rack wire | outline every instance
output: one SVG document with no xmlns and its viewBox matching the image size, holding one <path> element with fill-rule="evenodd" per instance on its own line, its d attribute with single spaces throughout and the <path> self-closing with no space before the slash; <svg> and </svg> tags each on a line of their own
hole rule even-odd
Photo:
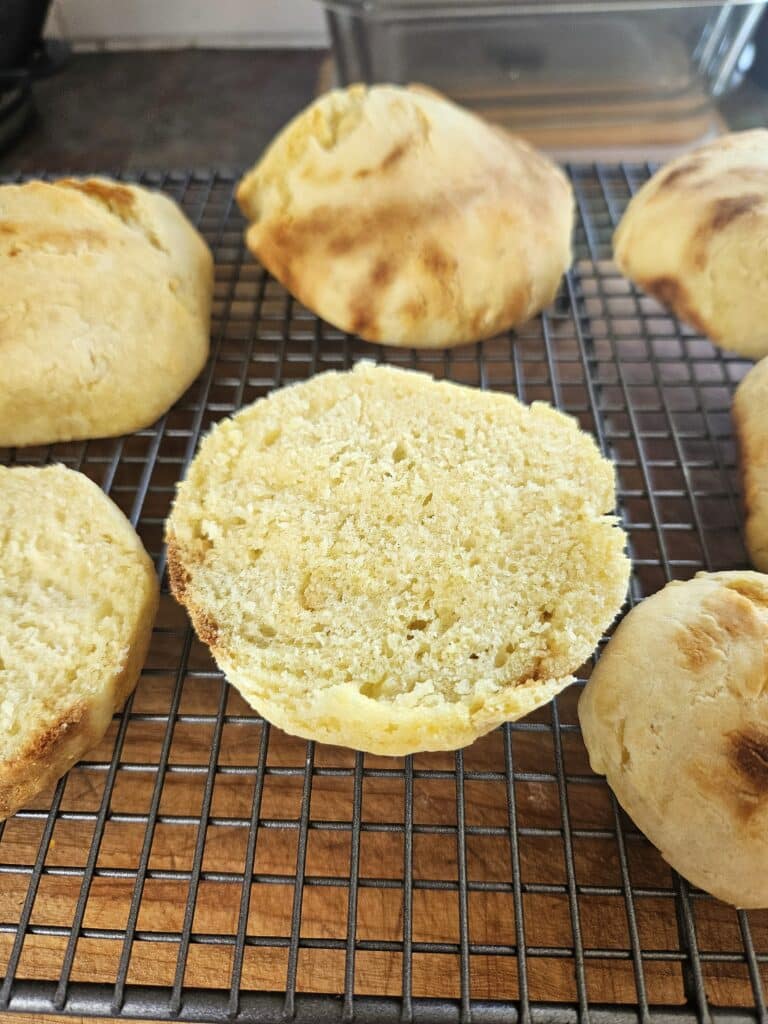
<svg viewBox="0 0 768 1024">
<path fill-rule="evenodd" d="M 296 740 L 269 726 L 230 689 L 167 592 L 161 528 L 177 482 L 209 425 L 275 388 L 366 357 L 417 368 L 468 384 L 546 400 L 577 417 L 618 467 L 618 502 L 634 562 L 630 603 L 698 570 L 746 565 L 729 410 L 732 392 L 748 365 L 718 351 L 620 278 L 610 259 L 610 235 L 624 207 L 651 168 L 635 165 L 570 167 L 578 208 L 574 264 L 552 309 L 517 334 L 445 352 L 401 350 L 365 344 L 317 320 L 245 254 L 232 174 L 148 173 L 126 177 L 169 192 L 204 233 L 216 256 L 216 281 L 211 360 L 194 386 L 154 427 L 124 438 L 0 452 L 2 463 L 65 462 L 95 479 L 135 523 L 164 580 L 160 612 L 140 685 L 100 746 L 53 788 L 0 828 L 0 1011 L 205 1021 L 524 1022 L 691 1020 L 767 1021 L 768 913 L 735 911 L 689 886 L 672 872 L 619 808 L 603 780 L 591 774 L 578 729 L 575 702 L 591 666 L 552 704 L 456 753 L 382 758 Z"/>
</svg>

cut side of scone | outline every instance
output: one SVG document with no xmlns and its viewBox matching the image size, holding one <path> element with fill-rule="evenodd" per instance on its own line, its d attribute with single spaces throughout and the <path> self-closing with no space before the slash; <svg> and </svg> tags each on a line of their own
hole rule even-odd
<svg viewBox="0 0 768 1024">
<path fill-rule="evenodd" d="M 113 502 L 88 478 L 60 465 L 43 468 L 0 467 L 0 820 L 7 817 L 66 772 L 82 755 L 101 740 L 112 718 L 136 685 L 145 657 L 158 604 L 158 585 L 152 562 L 130 524 Z"/>
<path fill-rule="evenodd" d="M 623 534 L 610 513 L 614 504 L 614 469 L 572 419 L 539 402 L 528 408 L 510 396 L 435 381 L 423 374 L 359 363 L 352 372 L 322 374 L 305 383 L 275 392 L 217 426 L 203 443 L 180 489 L 166 528 L 172 589 L 231 682 L 271 721 L 293 734 L 384 754 L 462 747 L 503 721 L 520 717 L 548 700 L 570 682 L 620 608 L 629 578 Z"/>
</svg>

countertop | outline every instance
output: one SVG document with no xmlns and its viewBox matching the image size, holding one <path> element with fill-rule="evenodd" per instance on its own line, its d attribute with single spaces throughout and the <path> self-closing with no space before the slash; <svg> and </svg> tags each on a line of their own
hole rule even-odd
<svg viewBox="0 0 768 1024">
<path fill-rule="evenodd" d="M 320 65 L 325 55 L 322 51 L 190 50 L 168 52 L 156 51 L 74 54 L 69 64 L 51 78 L 39 80 L 33 85 L 38 116 L 26 134 L 10 149 L 0 155 L 0 171 L 66 170 L 74 172 L 121 169 L 241 168 L 252 163 L 279 128 L 314 96 Z"/>
<path fill-rule="evenodd" d="M 212 168 L 240 169 L 252 163 L 281 126 L 310 100 L 328 74 L 320 75 L 328 54 L 317 50 L 188 50 L 76 54 L 57 75 L 34 83 L 38 118 L 21 140 L 0 156 L 0 172 L 44 170 L 81 172 L 90 170 Z M 720 117 L 731 128 L 745 128 L 768 123 L 768 93 L 748 78 L 736 92 L 720 103 Z"/>
</svg>

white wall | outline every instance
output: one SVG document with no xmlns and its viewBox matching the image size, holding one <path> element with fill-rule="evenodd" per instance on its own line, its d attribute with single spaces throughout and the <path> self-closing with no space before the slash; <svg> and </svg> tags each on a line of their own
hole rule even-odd
<svg viewBox="0 0 768 1024">
<path fill-rule="evenodd" d="M 322 4 L 316 0 L 55 0 L 46 29 L 47 35 L 66 38 L 77 48 L 178 48 L 191 46 L 236 47 L 326 46 L 327 38 Z"/>
</svg>

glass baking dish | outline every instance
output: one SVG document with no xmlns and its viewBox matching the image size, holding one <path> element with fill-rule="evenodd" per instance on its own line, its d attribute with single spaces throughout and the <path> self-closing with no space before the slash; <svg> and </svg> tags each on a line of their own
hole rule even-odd
<svg viewBox="0 0 768 1024">
<path fill-rule="evenodd" d="M 638 141 L 649 133 L 658 141 L 698 136 L 713 107 L 713 99 L 731 90 L 751 56 L 749 44 L 766 2 L 691 2 L 647 0 L 606 0 L 602 2 L 531 0 L 524 2 L 434 2 L 430 0 L 322 0 L 328 16 L 338 83 L 357 81 L 423 82 L 492 119 L 520 131 L 550 132 L 561 138 L 595 126 L 613 127 L 619 134 Z"/>
</svg>

